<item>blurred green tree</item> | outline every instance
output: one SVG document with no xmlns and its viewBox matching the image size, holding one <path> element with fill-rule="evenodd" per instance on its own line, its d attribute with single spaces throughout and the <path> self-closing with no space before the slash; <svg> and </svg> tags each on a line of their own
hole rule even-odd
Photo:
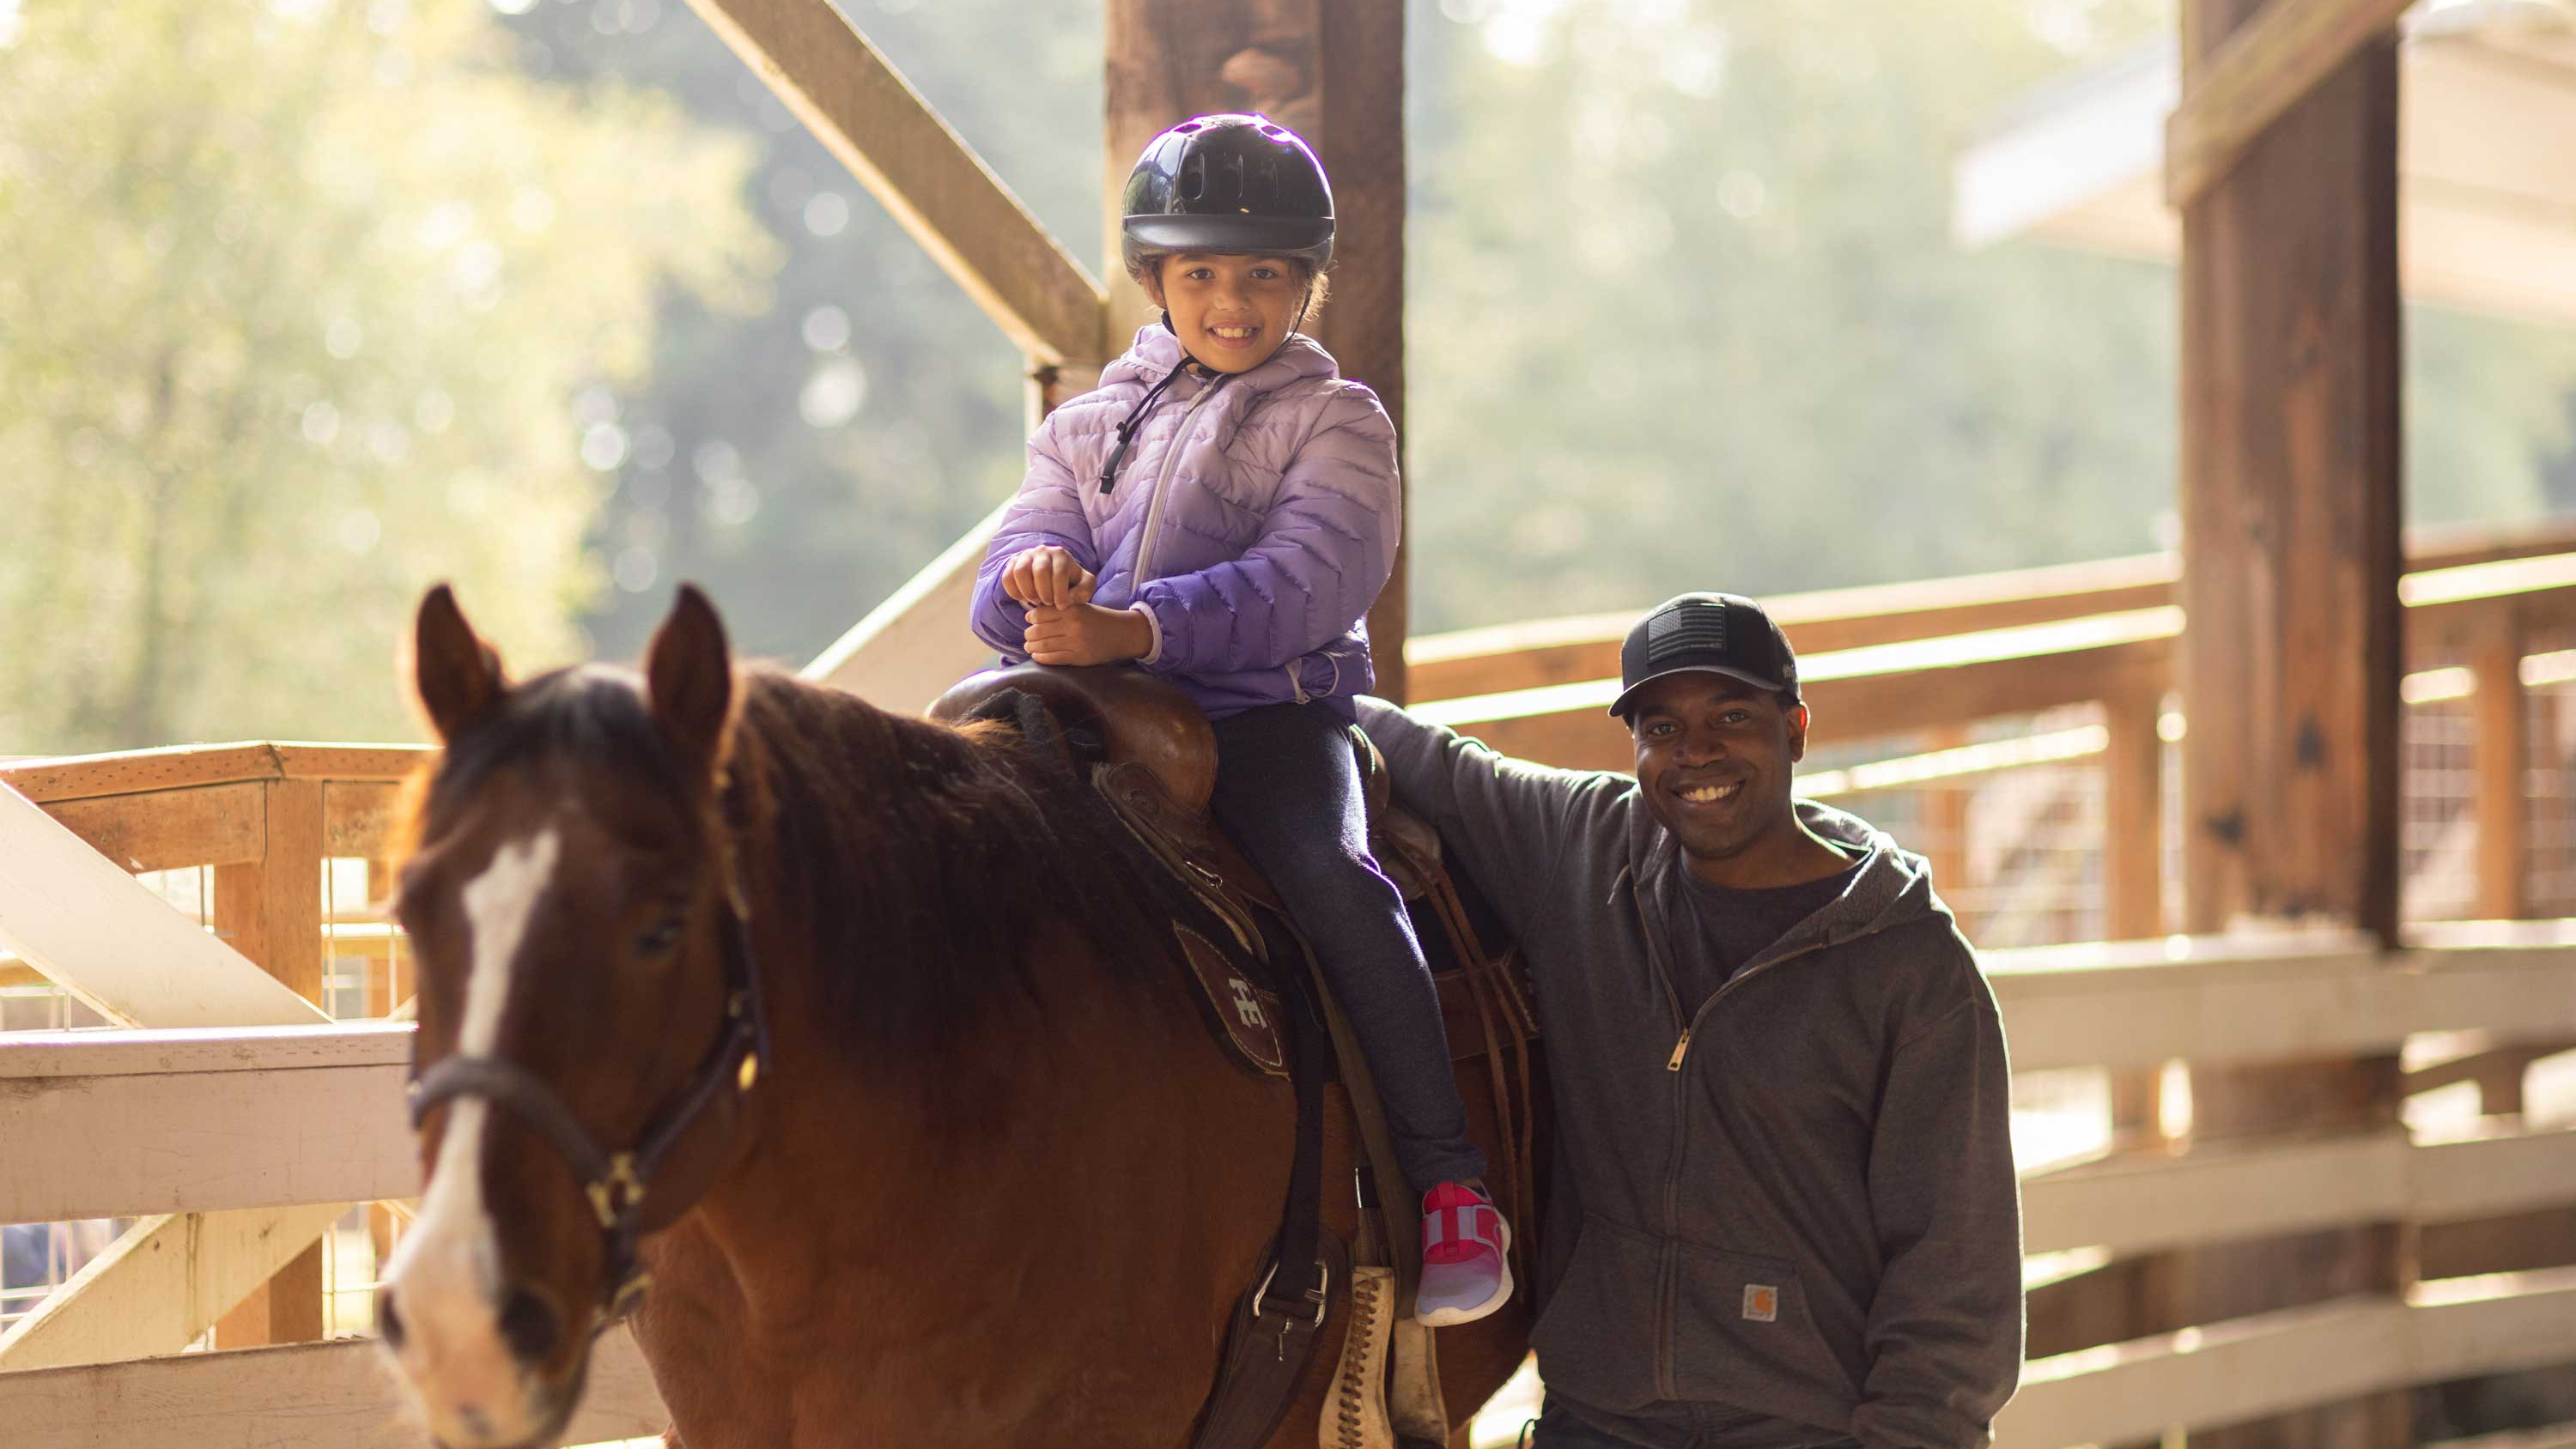
<svg viewBox="0 0 2576 1449">
<path fill-rule="evenodd" d="M 418 590 L 434 576 L 456 579 L 474 615 L 514 653 L 551 662 L 578 647 L 569 620 L 600 585 L 582 540 L 598 506 L 605 439 L 567 418 L 566 401 L 595 380 L 636 377 L 653 358 L 652 301 L 667 289 L 716 312 L 755 305 L 774 251 L 738 200 L 750 148 L 694 126 L 664 94 L 618 83 L 554 90 L 529 83 L 484 7 L 385 0 L 274 0 L 254 8 L 126 0 L 109 8 L 29 7 L 0 54 L 0 515 L 8 523 L 0 560 L 0 750 L 27 752 L 138 746 L 212 736 L 397 734 L 408 729 L 388 664 Z"/>
<path fill-rule="evenodd" d="M 2177 297 L 2172 269 L 2022 243 L 1963 253 L 1948 238 L 1952 164 L 1975 130 L 2017 92 L 2171 32 L 2164 0 L 1841 0 L 1831 7 L 1760 0 L 1444 0 L 1424 10 L 1410 83 L 1414 136 L 1410 351 L 1415 623 L 1423 630 L 1645 605 L 1681 589 L 1804 590 L 2145 552 L 2174 541 Z M 2569 448 L 2565 399 L 2576 385 L 2576 334 L 2414 308 L 2409 317 L 2409 511 L 2421 520 L 2526 518 L 2546 507 L 2543 471 Z"/>
</svg>

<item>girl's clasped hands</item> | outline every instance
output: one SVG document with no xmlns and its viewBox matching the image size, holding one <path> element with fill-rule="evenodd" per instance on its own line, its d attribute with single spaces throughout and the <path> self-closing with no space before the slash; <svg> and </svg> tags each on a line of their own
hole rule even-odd
<svg viewBox="0 0 2576 1449">
<path fill-rule="evenodd" d="M 1007 563 L 998 582 L 1005 593 L 1028 608 L 1023 648 L 1033 662 L 1048 665 L 1097 665 L 1143 658 L 1152 648 L 1151 626 L 1138 611 L 1106 609 L 1091 603 L 1097 577 L 1059 545 L 1043 545 L 1022 551 Z"/>
</svg>

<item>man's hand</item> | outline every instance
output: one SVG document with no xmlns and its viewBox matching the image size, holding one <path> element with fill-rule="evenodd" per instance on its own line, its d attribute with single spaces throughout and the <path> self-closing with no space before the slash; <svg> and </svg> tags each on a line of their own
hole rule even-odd
<svg viewBox="0 0 2576 1449">
<path fill-rule="evenodd" d="M 1089 602 L 1097 583 L 1093 573 L 1083 568 L 1067 550 L 1057 545 L 1043 545 L 1022 551 L 1007 562 L 1000 576 L 1000 587 L 1009 597 L 1025 605 L 1060 610 Z"/>
<path fill-rule="evenodd" d="M 1152 646 L 1150 623 L 1135 610 L 1114 610 L 1083 602 L 1063 608 L 1036 606 L 1029 609 L 1023 649 L 1033 662 L 1048 665 L 1093 665 L 1141 659 Z"/>
</svg>

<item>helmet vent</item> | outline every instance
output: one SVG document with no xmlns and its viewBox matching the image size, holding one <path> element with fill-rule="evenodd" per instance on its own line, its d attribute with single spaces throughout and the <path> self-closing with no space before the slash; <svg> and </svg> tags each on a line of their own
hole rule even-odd
<svg viewBox="0 0 2576 1449">
<path fill-rule="evenodd" d="M 1195 120 L 1182 122 L 1170 129 L 1172 134 L 1190 134 L 1202 129 L 1202 123 Z"/>
<path fill-rule="evenodd" d="M 1182 197 L 1191 201 L 1203 199 L 1207 189 L 1206 179 L 1207 162 L 1204 154 L 1192 154 L 1185 160 L 1178 182 L 1178 189 Z"/>
</svg>

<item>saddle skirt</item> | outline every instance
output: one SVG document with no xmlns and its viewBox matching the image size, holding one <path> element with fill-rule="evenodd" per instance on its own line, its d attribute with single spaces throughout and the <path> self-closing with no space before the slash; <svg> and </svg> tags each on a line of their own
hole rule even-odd
<svg viewBox="0 0 2576 1449">
<path fill-rule="evenodd" d="M 1087 774 L 1103 799 L 1199 910 L 1176 911 L 1172 931 L 1212 1029 L 1239 1065 L 1268 1077 L 1288 1075 L 1271 947 L 1261 916 L 1285 926 L 1289 914 L 1274 888 L 1208 813 L 1216 771 L 1216 740 L 1203 714 L 1181 691 L 1147 672 L 1127 666 L 1065 667 L 1023 665 L 982 672 L 956 684 L 933 705 L 929 717 L 954 724 L 972 718 L 1004 718 L 1030 732 L 1009 698 L 1015 693 L 1036 701 L 1073 768 Z M 1455 900 L 1434 828 L 1392 801 L 1388 772 L 1373 744 L 1354 726 L 1350 732 L 1361 770 L 1372 851 L 1411 907 L 1430 905 L 1450 948 L 1435 965 L 1434 979 L 1453 1060 L 1471 1060 L 1493 1045 L 1466 976 L 1491 956 Z M 1508 1027 L 1524 1040 L 1536 1037 L 1535 1017 L 1517 971 L 1497 972 Z"/>
</svg>

